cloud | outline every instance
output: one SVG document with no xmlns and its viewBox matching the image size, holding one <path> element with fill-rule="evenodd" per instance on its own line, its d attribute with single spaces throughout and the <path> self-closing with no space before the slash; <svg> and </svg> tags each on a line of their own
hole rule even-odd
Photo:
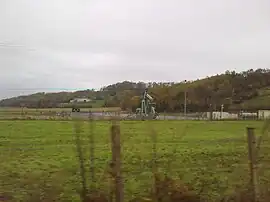
<svg viewBox="0 0 270 202">
<path fill-rule="evenodd" d="M 117 0 L 113 1 L 105 0 L 94 1 L 78 0 L 49 0 L 45 1 L 25 0 L 1 0 L 0 5 L 0 65 L 1 69 L 0 80 L 0 98 L 40 91 L 46 91 L 66 89 L 73 89 L 96 88 L 116 82 L 125 80 L 142 81 L 181 81 L 185 79 L 194 79 L 223 72 L 228 69 L 240 71 L 252 68 L 269 68 L 270 39 L 270 16 L 269 12 L 270 4 L 269 0 L 222 0 L 218 1 L 210 0 L 201 1 L 197 0 L 184 1 L 174 0 L 165 1 L 159 0 Z"/>
</svg>

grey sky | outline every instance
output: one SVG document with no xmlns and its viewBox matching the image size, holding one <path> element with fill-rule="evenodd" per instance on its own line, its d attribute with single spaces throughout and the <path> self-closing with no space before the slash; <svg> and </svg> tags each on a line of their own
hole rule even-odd
<svg viewBox="0 0 270 202">
<path fill-rule="evenodd" d="M 48 91 L 52 90 L 98 88 L 102 86 L 124 80 L 143 81 L 181 81 L 185 79 L 194 79 L 223 72 L 228 69 L 240 71 L 252 68 L 269 68 L 270 62 L 270 0 L 264 0 L 139 0 L 41 0 L 0 0 L 0 7 L 0 99 L 6 97 L 38 91 Z"/>
</svg>

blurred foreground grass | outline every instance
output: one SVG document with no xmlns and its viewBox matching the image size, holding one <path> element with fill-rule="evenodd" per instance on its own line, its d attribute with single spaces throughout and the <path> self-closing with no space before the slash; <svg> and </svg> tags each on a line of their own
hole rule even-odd
<svg viewBox="0 0 270 202">
<path fill-rule="evenodd" d="M 195 121 L 122 121 L 121 126 L 123 161 L 124 182 L 125 195 L 127 199 L 136 197 L 148 192 L 151 187 L 152 181 L 151 167 L 152 147 L 151 128 L 157 132 L 157 154 L 159 171 L 179 179 L 193 187 L 198 191 L 203 187 L 203 194 L 210 200 L 214 200 L 223 195 L 231 192 L 237 187 L 247 183 L 248 179 L 247 148 L 245 126 L 256 127 L 258 135 L 263 125 L 263 122 L 256 121 L 252 122 L 248 121 L 215 122 Z M 80 201 L 78 191 L 81 187 L 78 160 L 76 150 L 74 130 L 74 123 L 70 121 L 0 121 L 0 180 L 4 183 L 0 183 L 0 190 L 5 194 L 13 197 L 15 201 L 28 201 L 28 195 L 55 198 L 59 201 Z M 111 158 L 110 146 L 110 122 L 100 121 L 95 121 L 93 126 L 95 138 L 95 160 L 96 186 L 105 190 L 108 186 L 108 164 Z M 88 122 L 83 122 L 83 130 L 81 135 L 85 160 L 89 159 L 89 126 Z M 265 159 L 269 159 L 269 142 L 266 138 L 262 143 L 261 153 Z M 264 172 L 262 179 L 270 178 L 269 172 Z"/>
</svg>

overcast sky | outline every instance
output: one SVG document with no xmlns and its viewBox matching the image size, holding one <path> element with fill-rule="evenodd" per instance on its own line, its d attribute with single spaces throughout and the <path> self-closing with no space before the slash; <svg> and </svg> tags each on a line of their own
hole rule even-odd
<svg viewBox="0 0 270 202">
<path fill-rule="evenodd" d="M 178 81 L 195 79 L 231 70 L 241 71 L 253 68 L 270 68 L 270 0 L 264 0 L 0 0 L 0 99 L 11 96 L 39 91 L 64 90 L 95 88 L 125 80 L 140 81 Z"/>
</svg>

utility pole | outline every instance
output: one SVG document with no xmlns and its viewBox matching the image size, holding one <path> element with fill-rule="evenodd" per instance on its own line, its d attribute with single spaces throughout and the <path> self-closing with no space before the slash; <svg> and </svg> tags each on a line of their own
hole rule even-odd
<svg viewBox="0 0 270 202">
<path fill-rule="evenodd" d="M 187 107 L 187 91 L 185 86 L 184 99 L 184 115 L 186 119 Z M 185 82 L 186 85 L 187 80 L 183 81 Z"/>
<path fill-rule="evenodd" d="M 211 122 L 213 119 L 213 109 L 212 102 L 212 98 L 213 97 L 209 96 L 209 105 L 210 117 L 209 118 Z"/>
<path fill-rule="evenodd" d="M 232 88 L 231 101 L 230 105 L 231 104 L 232 106 L 233 102 L 234 92 L 234 88 Z"/>
<path fill-rule="evenodd" d="M 220 119 L 224 118 L 222 117 L 224 106 L 222 103 L 221 108 L 220 115 Z"/>
</svg>

